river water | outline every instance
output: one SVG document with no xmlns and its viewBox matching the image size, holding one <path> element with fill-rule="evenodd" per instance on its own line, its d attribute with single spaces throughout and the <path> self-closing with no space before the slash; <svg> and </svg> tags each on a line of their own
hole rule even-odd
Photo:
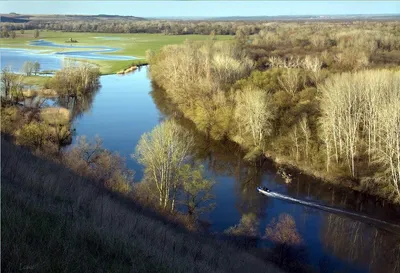
<svg viewBox="0 0 400 273">
<path fill-rule="evenodd" d="M 208 176 L 217 182 L 214 188 L 216 208 L 204 217 L 211 222 L 210 232 L 221 232 L 239 223 L 243 216 L 254 214 L 259 222 L 260 237 L 264 234 L 266 225 L 283 213 L 291 215 L 295 219 L 297 229 L 303 240 L 305 248 L 302 259 L 318 272 L 395 272 L 399 269 L 400 241 L 400 233 L 399 209 L 376 199 L 349 191 L 338 190 L 302 175 L 292 172 L 294 177 L 292 183 L 286 184 L 272 162 L 267 161 L 250 164 L 242 160 L 243 154 L 237 146 L 231 143 L 211 143 L 203 136 L 187 120 L 177 120 L 195 136 L 197 146 L 193 156 L 205 165 Z M 88 111 L 76 119 L 74 124 L 77 136 L 82 135 L 92 138 L 97 135 L 101 137 L 106 148 L 117 152 L 126 158 L 128 167 L 135 171 L 135 179 L 140 180 L 143 175 L 143 167 L 130 157 L 141 135 L 152 130 L 159 122 L 169 116 L 177 116 L 162 97 L 162 92 L 153 87 L 148 76 L 147 67 L 128 75 L 110 75 L 101 77 L 101 87 Z M 258 193 L 255 188 L 262 184 L 282 196 L 265 196 Z M 261 247 L 270 246 L 270 242 L 261 239 L 256 243 Z"/>
<path fill-rule="evenodd" d="M 188 130 L 193 134 L 196 140 L 196 148 L 192 156 L 205 165 L 207 176 L 217 182 L 214 189 L 216 208 L 204 216 L 210 223 L 210 232 L 221 232 L 239 223 L 242 218 L 252 214 L 259 222 L 259 238 L 255 240 L 258 247 L 272 247 L 271 242 L 262 239 L 266 226 L 275 218 L 284 213 L 292 216 L 303 242 L 302 251 L 295 257 L 313 268 L 314 272 L 400 272 L 400 212 L 399 207 L 388 204 L 380 200 L 348 190 L 339 190 L 291 170 L 294 179 L 288 185 L 278 173 L 273 163 L 267 160 L 259 161 L 251 164 L 242 160 L 243 154 L 237 146 L 228 142 L 211 142 L 197 132 L 192 124 L 175 113 L 164 97 L 163 92 L 152 85 L 146 66 L 140 70 L 126 75 L 112 75 L 102 76 L 100 80 L 101 88 L 90 98 L 86 98 L 80 107 L 74 110 L 74 126 L 76 130 L 73 142 L 82 135 L 92 138 L 97 135 L 102 138 L 104 147 L 118 153 L 126 158 L 127 166 L 135 171 L 135 180 L 140 180 L 143 175 L 143 167 L 130 157 L 141 135 L 150 131 L 165 118 L 173 115 Z M 255 188 L 261 185 L 269 187 L 275 194 L 267 196 L 258 193 Z"/>
</svg>

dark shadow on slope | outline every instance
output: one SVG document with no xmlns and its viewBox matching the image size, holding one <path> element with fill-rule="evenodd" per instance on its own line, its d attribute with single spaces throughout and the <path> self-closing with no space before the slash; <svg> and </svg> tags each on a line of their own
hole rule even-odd
<svg viewBox="0 0 400 273">
<path fill-rule="evenodd" d="M 76 272 L 251 272 L 281 272 L 274 266 L 228 242 L 217 241 L 211 236 L 190 233 L 178 224 L 171 224 L 168 219 L 138 205 L 129 198 L 102 188 L 64 167 L 34 155 L 27 149 L 17 146 L 2 138 L 1 148 L 2 204 L 2 269 L 6 272 L 15 272 L 29 269 L 33 272 L 59 271 Z"/>
</svg>

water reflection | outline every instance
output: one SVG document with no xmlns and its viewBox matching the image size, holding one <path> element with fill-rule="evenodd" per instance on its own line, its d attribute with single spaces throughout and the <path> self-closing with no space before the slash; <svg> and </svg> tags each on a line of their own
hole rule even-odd
<svg viewBox="0 0 400 273">
<path fill-rule="evenodd" d="M 391 273 L 400 272 L 400 235 L 393 233 L 381 230 L 375 227 L 359 222 L 332 214 L 328 214 L 324 219 L 321 231 L 321 239 L 326 249 L 337 257 L 349 263 L 356 264 L 368 269 L 369 272 L 386 272 Z"/>
<path fill-rule="evenodd" d="M 100 86 L 99 84 L 98 86 L 90 92 L 85 93 L 77 97 L 63 96 L 59 96 L 56 100 L 56 104 L 61 107 L 68 108 L 66 109 L 70 110 L 71 116 L 71 120 L 73 121 L 81 116 L 92 108 L 93 102 L 96 95 L 99 92 Z"/>
<path fill-rule="evenodd" d="M 262 162 L 256 162 L 249 166 L 241 167 L 244 165 L 242 162 L 238 162 L 236 169 L 236 181 L 235 186 L 238 198 L 237 208 L 241 215 L 251 213 L 257 216 L 258 219 L 262 218 L 266 216 L 265 211 L 266 213 L 267 204 L 269 199 L 261 195 L 255 190 L 258 186 L 262 184 L 263 174 L 262 167 Z"/>
</svg>

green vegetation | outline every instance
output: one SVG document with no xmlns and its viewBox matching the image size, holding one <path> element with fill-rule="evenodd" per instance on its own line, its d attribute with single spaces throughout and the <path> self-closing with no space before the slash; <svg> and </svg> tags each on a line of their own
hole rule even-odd
<svg viewBox="0 0 400 273">
<path fill-rule="evenodd" d="M 156 84 L 163 88 L 170 102 L 195 124 L 197 128 L 207 136 L 217 140 L 230 139 L 241 145 L 247 153 L 245 158 L 251 160 L 263 154 L 278 162 L 296 166 L 308 173 L 351 188 L 381 196 L 394 202 L 400 202 L 400 146 L 399 142 L 400 76 L 398 68 L 392 68 L 399 60 L 381 60 L 384 54 L 400 52 L 394 22 L 377 23 L 368 22 L 349 25 L 336 23 L 294 24 L 269 24 L 253 36 L 247 37 L 246 31 L 238 31 L 235 43 L 207 41 L 203 42 L 188 42 L 182 45 L 166 46 L 158 53 L 148 52 L 152 77 Z"/>
<path fill-rule="evenodd" d="M 90 65 L 86 63 L 80 63 L 68 62 L 63 68 L 55 73 L 54 77 L 51 78 L 48 84 L 50 88 L 56 91 L 59 96 L 76 97 L 81 97 L 87 94 L 92 92 L 99 87 L 99 80 L 100 74 L 99 69 Z"/>
<path fill-rule="evenodd" d="M 188 163 L 189 154 L 193 148 L 193 138 L 173 120 L 167 120 L 154 128 L 152 132 L 143 134 L 136 148 L 136 153 L 132 156 L 137 158 L 138 162 L 145 166 L 145 176 L 141 185 L 137 189 L 137 196 L 144 195 L 148 201 L 154 206 L 166 212 L 172 213 L 176 213 L 176 203 L 185 205 L 190 216 L 196 219 L 200 212 L 206 211 L 212 207 L 212 204 L 202 207 L 204 203 L 208 201 L 212 198 L 211 191 L 214 183 L 208 180 L 203 178 L 203 174 L 202 167 L 193 167 Z"/>
<path fill-rule="evenodd" d="M 34 76 L 24 76 L 13 73 L 7 68 L 3 69 L 1 79 L 3 88 L 2 105 L 2 113 L 1 120 L 3 125 L 1 129 L 4 133 L 14 136 L 17 143 L 21 145 L 27 146 L 35 150 L 45 151 L 49 154 L 58 153 L 63 145 L 70 143 L 72 139 L 70 130 L 71 122 L 75 115 L 87 108 L 90 103 L 90 98 L 98 88 L 100 74 L 97 68 L 84 63 L 77 65 L 73 63 L 69 63 L 64 68 L 57 72 L 53 78 Z M 61 106 L 63 102 L 68 109 L 62 108 L 42 108 L 46 96 L 58 96 Z M 23 84 L 33 79 L 34 83 L 41 82 L 51 89 L 33 90 L 23 90 Z M 18 107 L 14 106 L 27 97 L 32 97 L 40 94 L 35 105 L 30 105 L 27 107 Z M 27 67 L 27 75 L 31 74 L 30 69 L 34 69 L 34 64 L 27 62 L 25 66 Z M 86 107 L 82 104 L 82 100 L 85 103 Z"/>
<path fill-rule="evenodd" d="M 41 87 L 46 85 L 46 84 L 49 80 L 52 77 L 46 76 L 25 76 L 22 78 L 22 82 L 26 85 L 31 86 L 37 86 Z"/>
<path fill-rule="evenodd" d="M 127 193 L 131 192 L 134 173 L 126 168 L 125 163 L 123 158 L 116 154 L 114 154 L 102 148 L 102 140 L 97 137 L 94 143 L 87 142 L 85 137 L 79 137 L 77 142 L 78 144 L 63 154 L 63 161 L 65 165 L 83 176 L 88 177 L 99 183 L 102 187 L 107 188 L 115 192 Z"/>
<path fill-rule="evenodd" d="M 86 272 L 129 272 L 133 270 L 141 272 L 281 272 L 272 265 L 227 243 L 203 236 L 191 234 L 182 230 L 153 213 L 142 208 L 130 199 L 118 194 L 111 192 L 66 168 L 34 155 L 23 148 L 15 146 L 3 138 L 1 144 L 2 155 L 1 166 L 2 189 L 1 194 L 2 218 L 1 230 L 2 244 L 2 270 L 9 272 L 28 270 L 35 272 L 53 272 L 60 271 L 85 273 Z"/>
<path fill-rule="evenodd" d="M 152 65 L 151 69 L 152 77 L 156 83 L 163 87 L 176 105 L 188 118 L 194 121 L 199 129 L 209 135 L 216 139 L 222 139 L 229 128 L 230 124 L 229 120 L 232 115 L 233 108 L 232 107 L 233 96 L 225 96 L 223 90 L 234 83 L 239 79 L 247 76 L 251 73 L 252 62 L 231 43 L 209 41 L 204 43 L 200 43 L 188 42 L 183 45 L 174 45 L 168 46 L 162 49 L 159 54 L 149 53 L 148 59 Z"/>
<path fill-rule="evenodd" d="M 297 230 L 295 221 L 291 215 L 287 214 L 280 214 L 277 222 L 274 217 L 268 225 L 265 230 L 265 234 L 264 238 L 268 239 L 272 241 L 276 244 L 274 253 L 275 253 L 277 263 L 281 266 L 285 265 L 289 267 L 290 263 L 293 263 L 293 257 L 299 254 L 295 252 L 300 250 L 294 247 L 302 246 L 303 240 Z"/>
<path fill-rule="evenodd" d="M 47 108 L 38 110 L 37 108 L 20 110 L 17 108 L 3 106 L 4 110 L 3 111 L 2 122 L 5 122 L 6 126 L 2 130 L 3 132 L 14 136 L 17 144 L 23 145 L 29 147 L 34 150 L 45 151 L 49 154 L 60 152 L 60 147 L 71 142 L 70 119 L 70 113 L 67 109 L 61 108 Z M 16 123 L 16 127 L 14 124 L 11 123 Z"/>
<path fill-rule="evenodd" d="M 250 213 L 248 214 L 243 214 L 239 224 L 236 225 L 225 230 L 225 233 L 230 234 L 236 236 L 248 236 L 257 237 L 258 235 L 259 224 L 260 224 L 255 214 L 254 213 Z"/>
<path fill-rule="evenodd" d="M 21 94 L 23 89 L 23 85 L 22 82 L 23 76 L 12 72 L 9 67 L 5 67 L 1 72 L 1 91 L 2 99 L 9 100 L 17 101 Z"/>
</svg>

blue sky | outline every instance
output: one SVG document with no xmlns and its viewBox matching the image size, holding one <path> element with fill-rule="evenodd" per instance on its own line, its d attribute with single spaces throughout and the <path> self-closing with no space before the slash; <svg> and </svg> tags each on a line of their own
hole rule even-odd
<svg viewBox="0 0 400 273">
<path fill-rule="evenodd" d="M 3 13 L 15 12 L 25 14 L 99 14 L 130 15 L 144 17 L 198 16 L 203 17 L 228 16 L 265 16 L 288 15 L 318 15 L 341 14 L 400 14 L 400 2 L 394 1 L 281 1 L 198 1 L 0 1 L 0 12 Z"/>
</svg>

